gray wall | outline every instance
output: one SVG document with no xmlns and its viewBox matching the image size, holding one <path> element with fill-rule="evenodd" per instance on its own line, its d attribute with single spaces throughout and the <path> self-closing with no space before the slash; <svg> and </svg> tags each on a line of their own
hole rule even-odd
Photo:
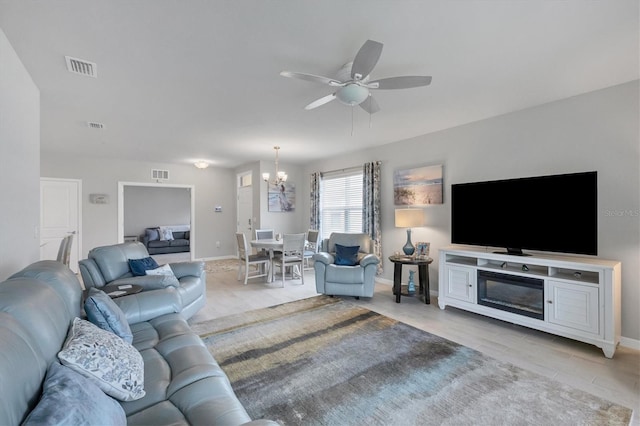
<svg viewBox="0 0 640 426">
<path fill-rule="evenodd" d="M 144 233 L 145 228 L 166 225 L 189 225 L 191 220 L 191 192 L 189 188 L 180 188 L 149 186 L 134 186 L 126 185 L 124 189 L 124 235 L 138 236 Z"/>
<path fill-rule="evenodd" d="M 82 179 L 83 183 L 83 252 L 81 256 L 86 257 L 88 250 L 94 247 L 117 243 L 117 191 L 119 182 L 156 183 L 150 178 L 152 169 L 169 170 L 171 179 L 167 183 L 194 186 L 193 196 L 195 200 L 195 224 L 191 224 L 195 232 L 194 258 L 212 258 L 236 254 L 235 239 L 235 175 L 233 170 L 213 167 L 202 170 L 188 164 L 170 164 L 112 159 L 107 160 L 92 158 L 73 158 L 51 155 L 42 155 L 42 174 L 51 177 Z M 108 193 L 110 200 L 109 204 L 89 204 L 90 193 Z M 222 212 L 214 212 L 214 207 L 219 205 L 223 207 Z M 220 241 L 220 248 L 216 248 L 216 241 Z"/>
<path fill-rule="evenodd" d="M 599 223 L 599 258 L 622 261 L 622 336 L 632 339 L 640 340 L 640 201 L 639 84 L 638 80 L 628 83 L 509 114 L 374 148 L 332 157 L 308 165 L 305 174 L 307 188 L 309 173 L 350 167 L 374 160 L 382 160 L 382 227 L 384 263 L 384 278 L 392 280 L 392 266 L 386 258 L 403 245 L 406 239 L 405 231 L 394 227 L 394 213 L 392 179 L 394 170 L 429 164 L 444 164 L 444 204 L 426 207 L 428 226 L 413 230 L 412 241 L 431 241 L 431 255 L 435 260 L 430 270 L 432 289 L 437 289 L 437 274 L 438 248 L 450 244 L 450 185 L 454 183 L 594 170 L 598 171 Z M 309 201 L 304 195 L 302 209 L 308 217 Z"/>
<path fill-rule="evenodd" d="M 9 275 L 39 259 L 40 179 L 40 98 L 39 91 L 8 41 L 3 31 L 0 29 L 0 183 L 0 212 L 0 234 L 2 238 L 0 246 L 0 280 L 4 280 Z"/>
</svg>

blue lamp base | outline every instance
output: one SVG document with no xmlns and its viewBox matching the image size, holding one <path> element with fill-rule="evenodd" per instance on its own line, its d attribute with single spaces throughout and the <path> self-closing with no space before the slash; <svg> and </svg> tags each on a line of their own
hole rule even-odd
<svg viewBox="0 0 640 426">
<path fill-rule="evenodd" d="M 411 241 L 411 229 L 407 229 L 407 241 L 405 245 L 403 247 L 403 252 L 408 256 L 412 255 L 415 251 L 415 249 Z"/>
</svg>

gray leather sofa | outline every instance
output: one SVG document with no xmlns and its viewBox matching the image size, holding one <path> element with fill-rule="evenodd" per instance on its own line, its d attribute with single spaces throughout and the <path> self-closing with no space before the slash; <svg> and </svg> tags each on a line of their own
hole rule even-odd
<svg viewBox="0 0 640 426">
<path fill-rule="evenodd" d="M 140 241 L 146 246 L 147 250 L 150 254 L 161 254 L 187 252 L 190 252 L 190 231 L 172 231 L 173 240 L 161 240 L 159 233 L 158 228 L 146 228 L 145 233 L 140 236 Z"/>
<path fill-rule="evenodd" d="M 164 305 L 173 303 L 175 307 L 175 312 L 180 313 L 187 320 L 206 304 L 206 276 L 203 262 L 185 262 L 171 263 L 170 266 L 177 280 L 169 279 L 165 276 L 133 276 L 129 264 L 128 259 L 142 259 L 150 256 L 143 244 L 139 242 L 130 242 L 115 245 L 98 247 L 91 250 L 88 254 L 88 259 L 79 261 L 79 267 L 85 288 L 94 287 L 100 289 L 106 285 L 127 284 L 141 285 L 144 289 L 142 293 L 122 297 L 117 300 L 119 304 L 150 306 L 162 304 Z"/>
<path fill-rule="evenodd" d="M 357 298 L 362 297 L 372 297 L 375 289 L 375 277 L 377 270 L 377 266 L 380 261 L 377 256 L 373 254 L 373 242 L 367 233 L 332 233 L 329 238 L 322 241 L 320 252 L 313 255 L 316 286 L 318 294 L 353 296 Z M 354 266 L 340 265 L 336 264 L 336 244 L 348 247 L 359 246 Z"/>
<path fill-rule="evenodd" d="M 262 425 L 277 424 L 266 420 L 252 421 L 234 393 L 226 376 L 198 336 L 193 333 L 183 316 L 175 313 L 173 305 L 139 306 L 131 311 L 126 309 L 132 305 L 122 306 L 133 333 L 133 345 L 144 359 L 144 386 L 146 395 L 140 399 L 128 402 L 119 402 L 125 412 L 128 425 L 184 425 L 189 424 Z M 62 263 L 54 261 L 40 261 L 30 265 L 0 284 L 0 425 L 20 425 L 39 402 L 49 364 L 58 362 L 57 355 L 63 346 L 70 326 L 75 317 L 82 317 L 82 287 L 76 276 Z M 102 424 L 101 419 L 96 418 L 94 424 Z"/>
</svg>

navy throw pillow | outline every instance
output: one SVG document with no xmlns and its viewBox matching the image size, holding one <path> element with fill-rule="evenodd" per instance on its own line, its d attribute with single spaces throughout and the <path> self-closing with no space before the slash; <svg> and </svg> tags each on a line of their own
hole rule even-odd
<svg viewBox="0 0 640 426">
<path fill-rule="evenodd" d="M 134 276 L 146 276 L 146 270 L 150 270 L 158 268 L 159 266 L 155 260 L 150 257 L 139 259 L 129 259 L 128 261 L 131 271 Z"/>
<path fill-rule="evenodd" d="M 337 265 L 350 266 L 354 266 L 358 263 L 358 259 L 357 259 L 360 246 L 343 246 L 339 244 L 335 244 L 336 251 L 335 264 Z"/>
</svg>

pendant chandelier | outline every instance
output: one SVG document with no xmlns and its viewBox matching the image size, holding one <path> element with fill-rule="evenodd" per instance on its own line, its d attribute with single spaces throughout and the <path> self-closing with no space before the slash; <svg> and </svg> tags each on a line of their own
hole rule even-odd
<svg viewBox="0 0 640 426">
<path fill-rule="evenodd" d="M 275 175 L 274 179 L 270 181 L 270 173 L 266 172 L 262 174 L 262 177 L 265 182 L 272 184 L 276 186 L 286 182 L 288 177 L 285 171 L 279 170 L 278 161 L 278 154 L 280 147 L 278 146 L 274 146 L 274 150 L 276 151 L 275 160 Z"/>
</svg>

